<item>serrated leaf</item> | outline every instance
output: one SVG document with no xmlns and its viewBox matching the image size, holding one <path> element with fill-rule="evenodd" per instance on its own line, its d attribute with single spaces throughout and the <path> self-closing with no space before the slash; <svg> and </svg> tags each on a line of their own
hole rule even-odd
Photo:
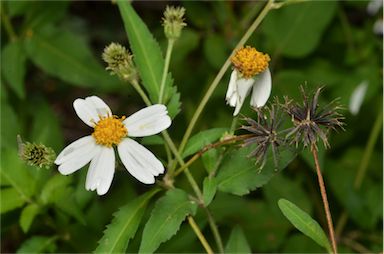
<svg viewBox="0 0 384 254">
<path fill-rule="evenodd" d="M 1 192 L 0 207 L 0 214 L 2 214 L 20 207 L 26 202 L 14 188 L 4 188 L 6 189 L 1 189 L 0 194 Z"/>
<path fill-rule="evenodd" d="M 217 182 L 216 178 L 212 177 L 213 178 L 206 177 L 203 182 L 203 197 L 204 203 L 207 207 L 210 204 L 214 197 L 216 193 L 217 189 Z"/>
<path fill-rule="evenodd" d="M 304 234 L 314 240 L 318 244 L 323 247 L 327 249 L 328 252 L 331 252 L 330 244 L 326 235 L 320 225 L 312 218 L 309 215 L 294 204 L 289 201 L 281 198 L 278 202 L 279 207 L 286 218 L 299 230 Z"/>
<path fill-rule="evenodd" d="M 158 200 L 151 214 L 151 216 L 145 226 L 141 243 L 139 253 L 153 253 L 159 247 L 161 243 L 169 239 L 178 231 L 181 224 L 183 222 L 187 215 L 194 214 L 197 208 L 197 204 L 189 200 L 187 193 L 179 189 L 172 189 L 167 192 L 166 195 Z"/>
<path fill-rule="evenodd" d="M 155 189 L 142 195 L 121 208 L 115 213 L 112 221 L 107 227 L 102 238 L 100 239 L 99 244 L 94 253 L 118 253 L 125 252 L 130 240 L 135 234 L 138 228 L 145 210 L 148 202 L 160 189 Z"/>
<path fill-rule="evenodd" d="M 22 244 L 16 253 L 41 253 L 52 252 L 54 251 L 56 247 L 54 243 L 57 238 L 56 236 L 51 237 L 39 236 L 34 236 L 22 243 Z"/>
<path fill-rule="evenodd" d="M 36 215 L 38 214 L 39 210 L 39 206 L 35 204 L 31 204 L 27 206 L 26 206 L 21 213 L 20 218 L 20 225 L 24 233 L 28 232 L 29 229 Z"/>
<path fill-rule="evenodd" d="M 22 42 L 18 40 L 19 41 L 10 42 L 2 48 L 1 60 L 2 64 L 1 65 L 2 75 L 9 85 L 11 89 L 15 92 L 18 97 L 23 99 L 25 97 L 24 80 L 25 73 L 26 69 L 25 67 L 26 61 L 26 56 L 24 51 Z"/>
<path fill-rule="evenodd" d="M 89 87 L 100 88 L 106 90 L 112 90 L 118 87 L 119 83 L 117 79 L 109 75 L 93 55 L 88 45 L 77 35 L 65 30 L 49 26 L 38 30 L 34 30 L 32 35 L 25 40 L 25 49 L 30 59 L 38 66 L 46 72 L 71 84 L 84 87 Z"/>
<path fill-rule="evenodd" d="M 225 249 L 225 253 L 252 253 L 246 238 L 243 231 L 239 226 L 235 226 L 232 231 L 226 246 Z"/>
<path fill-rule="evenodd" d="M 268 157 L 265 166 L 260 170 L 253 159 L 248 157 L 248 155 L 252 149 L 251 147 L 245 147 L 232 152 L 223 160 L 222 165 L 219 169 L 217 176 L 218 184 L 218 188 L 220 191 L 227 192 L 238 195 L 244 195 L 255 189 L 264 185 L 279 171 L 285 168 L 296 156 L 296 154 L 288 150 L 281 151 L 280 154 L 279 164 L 276 169 L 272 156 Z"/>
<path fill-rule="evenodd" d="M 191 137 L 188 142 L 184 150 L 183 154 L 183 158 L 184 158 L 195 153 L 201 149 L 205 146 L 219 139 L 224 133 L 224 132 L 228 130 L 227 128 L 215 128 L 203 131 L 202 131 Z"/>
<path fill-rule="evenodd" d="M 129 42 L 133 53 L 135 57 L 134 60 L 137 67 L 138 68 L 143 85 L 148 93 L 150 98 L 153 103 L 158 102 L 160 87 L 164 65 L 164 59 L 158 43 L 153 36 L 146 25 L 137 14 L 130 4 L 126 1 L 118 0 L 117 3 L 122 17 Z M 180 106 L 179 97 L 175 87 L 172 87 L 173 80 L 170 74 L 168 72 L 164 92 L 164 97 L 169 107 L 168 111 L 171 116 L 175 116 L 179 110 Z"/>
</svg>

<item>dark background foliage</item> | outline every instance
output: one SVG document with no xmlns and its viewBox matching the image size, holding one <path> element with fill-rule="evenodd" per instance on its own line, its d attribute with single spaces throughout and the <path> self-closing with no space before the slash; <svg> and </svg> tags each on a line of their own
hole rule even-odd
<svg viewBox="0 0 384 254">
<path fill-rule="evenodd" d="M 19 161 L 16 152 L 16 135 L 21 134 L 24 139 L 53 147 L 57 153 L 69 142 L 89 133 L 89 129 L 78 119 L 72 107 L 73 99 L 94 94 L 103 98 L 118 115 L 127 115 L 145 106 L 133 89 L 105 71 L 100 57 L 104 47 L 111 42 L 118 42 L 129 47 L 121 18 L 116 6 L 107 1 L 94 2 L 88 1 L 2 1 L 1 6 L 2 19 L 1 42 L 1 165 L 2 169 L 1 252 L 29 251 L 36 252 L 89 252 L 95 249 L 105 227 L 111 221 L 112 215 L 119 207 L 149 188 L 138 183 L 123 170 L 118 170 L 108 195 L 100 197 L 84 190 L 86 169 L 62 180 L 54 167 L 49 170 L 31 168 Z M 346 213 L 349 218 L 338 239 L 341 252 L 382 252 L 382 132 L 373 139 L 373 149 L 369 150 L 367 145 L 376 121 L 382 117 L 382 37 L 373 32 L 373 25 L 381 14 L 371 15 L 366 12 L 368 1 L 313 1 L 286 6 L 271 12 L 247 43 L 270 55 L 273 84 L 272 96 L 300 98 L 299 85 L 305 84 L 312 90 L 319 86 L 325 87 L 320 102 L 324 104 L 338 97 L 345 108 L 345 131 L 332 134 L 330 138 L 331 150 L 319 149 L 335 226 L 339 225 L 342 214 Z M 162 13 L 168 3 L 186 7 L 186 26 L 175 46 L 170 68 L 181 96 L 182 110 L 175 118 L 169 131 L 174 140 L 180 140 L 197 105 L 216 74 L 236 44 L 263 6 L 263 1 L 154 1 L 133 2 L 134 7 L 165 50 L 166 43 L 161 24 Z M 326 229 L 316 177 L 309 153 L 303 152 L 284 171 L 279 173 L 265 186 L 243 197 L 219 192 L 210 206 L 226 243 L 233 227 L 238 224 L 243 230 L 253 252 L 322 252 L 321 248 L 291 226 L 278 209 L 277 199 L 287 198 L 312 215 Z M 229 127 L 232 120 L 232 109 L 225 105 L 224 98 L 229 77 L 229 70 L 213 95 L 195 131 L 218 127 Z M 179 233 L 167 243 L 160 246 L 159 252 L 204 251 L 189 227 L 182 225 Z M 367 93 L 359 113 L 355 115 L 349 114 L 348 105 L 352 92 L 363 80 L 368 82 Z M 209 158 L 203 159 L 190 168 L 194 175 L 201 180 L 206 173 L 203 169 L 209 167 Z M 355 180 L 364 163 L 368 163 L 361 187 L 356 189 Z M 198 213 L 196 219 L 209 237 L 210 232 L 203 214 Z M 142 233 L 138 233 L 127 251 L 136 252 Z M 154 145 L 150 148 L 163 157 L 162 147 Z M 244 106 L 243 114 L 252 115 L 252 111 Z M 182 176 L 178 185 L 187 186 Z M 7 20 L 11 23 L 14 33 L 10 32 Z M 8 179 L 18 179 L 15 184 Z M 28 197 L 26 202 L 20 196 Z"/>
</svg>

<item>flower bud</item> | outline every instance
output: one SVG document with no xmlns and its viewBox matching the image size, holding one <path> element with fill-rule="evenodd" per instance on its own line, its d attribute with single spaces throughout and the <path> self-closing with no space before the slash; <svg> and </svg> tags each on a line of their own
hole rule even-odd
<svg viewBox="0 0 384 254">
<path fill-rule="evenodd" d="M 186 23 L 182 22 L 184 21 L 185 8 L 181 7 L 167 6 L 165 11 L 164 14 L 163 20 L 164 32 L 166 37 L 171 40 L 175 40 L 179 38 L 181 34 L 181 32 L 184 26 L 186 26 Z"/>
<path fill-rule="evenodd" d="M 19 157 L 29 165 L 31 166 L 35 166 L 41 168 L 46 167 L 44 168 L 49 168 L 53 163 L 55 159 L 56 155 L 53 149 L 42 144 L 30 143 L 29 142 L 23 143 L 20 137 L 20 136 L 17 137 L 18 143 L 19 153 Z"/>
<path fill-rule="evenodd" d="M 116 75 L 120 78 L 127 81 L 131 82 L 138 79 L 138 73 L 132 59 L 133 57 L 126 48 L 121 45 L 117 43 L 112 43 L 105 48 L 102 57 L 104 61 L 108 64 L 106 70 L 109 70 L 112 75 Z"/>
</svg>

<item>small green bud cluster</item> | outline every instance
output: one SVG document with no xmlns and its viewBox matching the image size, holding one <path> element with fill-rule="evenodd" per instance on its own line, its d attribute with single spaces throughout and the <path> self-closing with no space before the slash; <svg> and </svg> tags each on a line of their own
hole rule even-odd
<svg viewBox="0 0 384 254">
<path fill-rule="evenodd" d="M 102 55 L 103 60 L 108 64 L 106 69 L 110 71 L 112 75 L 116 75 L 120 78 L 127 81 L 131 82 L 138 79 L 138 73 L 132 59 L 133 57 L 125 47 L 117 43 L 112 43 L 106 47 Z"/>
<path fill-rule="evenodd" d="M 164 11 L 163 23 L 165 36 L 170 40 L 175 40 L 179 38 L 181 34 L 181 32 L 184 26 L 186 26 L 186 23 L 182 22 L 184 21 L 185 8 L 181 7 L 167 6 L 165 12 Z"/>
<path fill-rule="evenodd" d="M 31 166 L 35 166 L 41 168 L 48 168 L 53 164 L 56 157 L 56 155 L 53 149 L 42 144 L 31 143 L 27 142 L 26 143 L 22 143 L 21 139 L 18 135 L 19 154 L 20 158 L 24 161 L 29 165 Z"/>
</svg>

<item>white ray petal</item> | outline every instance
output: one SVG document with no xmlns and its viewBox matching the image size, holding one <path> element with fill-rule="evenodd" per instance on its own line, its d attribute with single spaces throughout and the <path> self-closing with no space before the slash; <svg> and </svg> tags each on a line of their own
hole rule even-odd
<svg viewBox="0 0 384 254">
<path fill-rule="evenodd" d="M 355 88 L 350 98 L 349 107 L 351 114 L 356 115 L 357 115 L 364 100 L 365 95 L 368 87 L 368 81 L 364 80 Z"/>
<path fill-rule="evenodd" d="M 85 101 L 96 111 L 99 116 L 107 117 L 112 115 L 112 113 L 108 105 L 100 98 L 96 96 L 91 96 L 86 98 L 85 97 Z"/>
<path fill-rule="evenodd" d="M 155 181 L 154 174 L 152 173 L 153 169 L 152 170 L 146 167 L 146 165 L 139 159 L 140 155 L 135 151 L 135 147 L 132 146 L 132 140 L 126 137 L 118 146 L 118 152 L 121 160 L 128 171 L 131 175 L 141 182 L 145 184 L 153 184 Z"/>
<path fill-rule="evenodd" d="M 164 172 L 164 167 L 162 163 L 156 157 L 153 153 L 143 146 L 137 142 L 131 139 L 127 138 L 128 139 L 124 140 L 129 146 L 129 148 L 132 154 L 134 154 L 137 161 L 140 164 L 145 168 L 149 170 L 153 175 L 158 176 L 159 174 Z"/>
<path fill-rule="evenodd" d="M 226 95 L 226 100 L 227 104 L 228 104 L 233 107 L 235 106 L 236 100 L 233 99 L 235 98 L 237 91 L 236 87 L 237 75 L 237 71 L 235 70 L 233 70 L 231 74 L 229 83 Z"/>
<path fill-rule="evenodd" d="M 77 156 L 79 157 L 86 151 L 90 148 L 96 145 L 94 138 L 90 135 L 81 138 L 73 142 L 64 148 L 57 157 L 54 164 L 59 165 L 65 162 L 65 161 Z"/>
<path fill-rule="evenodd" d="M 250 103 L 252 107 L 261 107 L 265 105 L 268 100 L 269 96 L 270 97 L 272 85 L 272 81 L 271 74 L 269 68 L 262 73 L 255 77 L 255 82 L 253 86 L 253 89 L 251 98 Z"/>
<path fill-rule="evenodd" d="M 95 96 L 91 96 L 84 99 L 76 99 L 73 104 L 73 106 L 76 112 L 80 119 L 90 127 L 94 127 L 96 123 L 100 120 L 99 116 L 107 116 L 112 114 L 110 109 L 99 97 Z"/>
<path fill-rule="evenodd" d="M 236 84 L 237 88 L 236 101 L 236 107 L 233 115 L 235 116 L 239 113 L 242 106 L 246 97 L 249 93 L 251 89 L 254 82 L 255 82 L 253 78 L 247 79 L 242 79 L 244 78 L 237 80 Z"/>
<path fill-rule="evenodd" d="M 97 190 L 97 195 L 104 195 L 109 189 L 111 185 L 115 169 L 115 157 L 113 148 L 102 147 L 98 152 L 98 153 L 92 160 L 89 169 L 87 173 L 86 182 L 86 189 L 92 191 Z"/>
<path fill-rule="evenodd" d="M 58 169 L 61 174 L 65 175 L 69 175 L 78 170 L 84 166 L 91 161 L 91 160 L 95 155 L 97 151 L 97 146 L 94 141 L 87 136 L 78 140 L 74 142 L 68 146 L 60 153 L 55 162 L 55 164 L 59 165 Z"/>
<path fill-rule="evenodd" d="M 133 114 L 123 121 L 128 131 L 128 136 L 137 137 L 142 137 L 156 134 L 168 128 L 171 124 L 171 119 L 167 114 L 167 110 L 165 106 L 160 104 L 156 104 L 145 108 Z"/>
</svg>

